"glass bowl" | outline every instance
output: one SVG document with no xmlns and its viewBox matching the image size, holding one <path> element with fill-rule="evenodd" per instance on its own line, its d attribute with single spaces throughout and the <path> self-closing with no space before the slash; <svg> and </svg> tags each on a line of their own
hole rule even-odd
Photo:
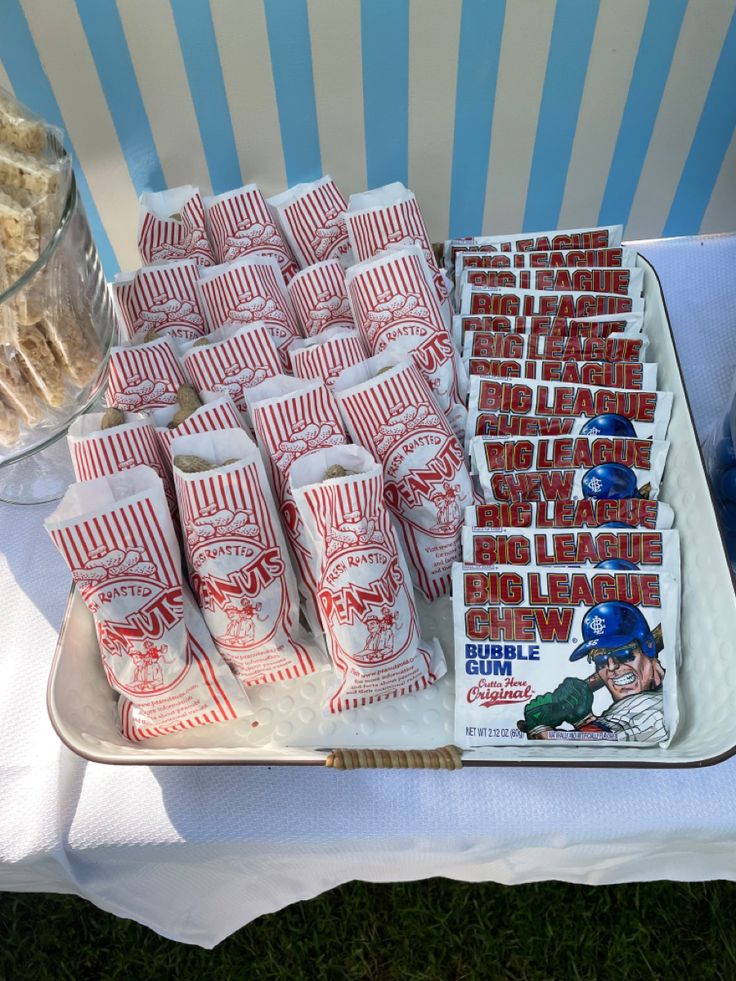
<svg viewBox="0 0 736 981">
<path fill-rule="evenodd" d="M 72 171 L 58 225 L 52 229 L 39 255 L 15 281 L 0 292 L 0 498 L 16 501 L 18 494 L 8 487 L 14 483 L 12 472 L 18 463 L 53 443 L 65 433 L 70 423 L 98 398 L 104 385 L 106 358 L 116 338 L 116 323 L 108 288 Z M 19 499 L 52 500 L 49 482 L 34 491 L 27 466 Z"/>
</svg>

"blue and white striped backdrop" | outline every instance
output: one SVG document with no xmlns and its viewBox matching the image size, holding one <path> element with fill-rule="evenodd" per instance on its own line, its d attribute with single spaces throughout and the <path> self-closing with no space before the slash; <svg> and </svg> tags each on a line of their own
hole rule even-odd
<svg viewBox="0 0 736 981">
<path fill-rule="evenodd" d="M 736 228 L 736 0 L 190 0 L 0 0 L 0 81 L 47 118 L 65 127 L 75 154 L 83 192 L 108 274 L 137 264 L 135 237 L 138 193 L 188 181 L 217 192 L 255 179 L 268 194 L 329 171 L 346 193 L 398 179 L 415 189 L 433 237 L 623 221 L 628 239 L 727 230 Z"/>
</svg>

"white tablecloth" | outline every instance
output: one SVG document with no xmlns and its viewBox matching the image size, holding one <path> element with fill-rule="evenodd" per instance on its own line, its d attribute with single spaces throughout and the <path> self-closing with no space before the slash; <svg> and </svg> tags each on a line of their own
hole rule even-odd
<svg viewBox="0 0 736 981">
<path fill-rule="evenodd" d="M 68 588 L 68 574 L 41 527 L 52 506 L 25 508 L 0 506 L 0 712 L 5 736 L 0 742 L 0 890 L 77 893 L 110 912 L 137 920 L 168 937 L 209 947 L 256 917 L 350 880 L 398 881 L 439 875 L 468 881 L 493 880 L 508 884 L 553 878 L 593 884 L 664 878 L 694 880 L 736 877 L 736 760 L 701 770 L 653 771 L 487 768 L 449 774 L 426 772 L 337 772 L 314 768 L 123 768 L 84 763 L 60 745 L 46 717 L 45 684 Z M 640 243 L 638 248 L 655 263 L 663 283 L 700 432 L 721 417 L 736 360 L 733 269 L 736 265 L 736 236 Z"/>
</svg>

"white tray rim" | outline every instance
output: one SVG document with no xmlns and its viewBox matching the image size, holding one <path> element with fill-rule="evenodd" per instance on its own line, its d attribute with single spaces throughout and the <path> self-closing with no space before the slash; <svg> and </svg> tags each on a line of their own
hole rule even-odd
<svg viewBox="0 0 736 981">
<path fill-rule="evenodd" d="M 326 762 L 330 751 L 299 748 L 280 750 L 268 747 L 261 749 L 242 747 L 232 759 L 215 754 L 208 748 L 187 747 L 186 756 L 178 755 L 175 749 L 158 750 L 153 749 L 143 750 L 138 758 L 121 758 L 113 752 L 94 752 L 74 738 L 74 734 L 65 725 L 56 703 L 54 691 L 64 637 L 75 599 L 75 587 L 72 583 L 47 683 L 47 709 L 52 726 L 62 743 L 75 754 L 91 762 L 109 765 L 134 766 L 323 766 Z M 736 755 L 736 743 L 720 753 L 699 759 L 667 759 L 665 753 L 656 760 L 636 759 L 637 751 L 622 751 L 620 759 L 599 760 L 589 757 L 565 760 L 538 758 L 482 759 L 472 750 L 462 751 L 463 767 L 521 767 L 623 769 L 692 769 L 717 765 Z M 668 331 L 684 395 L 684 400 L 690 425 L 696 434 L 691 404 L 683 379 L 681 363 L 661 282 L 654 266 L 639 253 L 638 262 L 647 266 L 654 276 L 658 285 Z M 715 501 L 700 442 L 696 438 L 699 462 L 706 479 L 710 506 L 715 512 Z M 723 558 L 730 574 L 732 588 L 736 597 L 736 578 L 729 562 L 722 528 L 716 520 Z"/>
</svg>

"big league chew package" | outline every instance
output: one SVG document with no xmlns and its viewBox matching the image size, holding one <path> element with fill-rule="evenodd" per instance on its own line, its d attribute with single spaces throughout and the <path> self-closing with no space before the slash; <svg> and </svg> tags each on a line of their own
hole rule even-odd
<svg viewBox="0 0 736 981">
<path fill-rule="evenodd" d="M 466 448 L 485 503 L 466 507 L 462 562 L 453 567 L 456 694 L 455 741 L 462 749 L 494 745 L 616 746 L 667 745 L 677 727 L 676 671 L 679 653 L 680 549 L 672 508 L 659 498 L 667 455 L 672 393 L 657 390 L 656 365 L 648 363 L 641 275 L 633 250 L 621 246 L 620 228 L 599 228 L 450 242 L 445 247 L 456 273 L 453 335 L 470 378 Z"/>
<path fill-rule="evenodd" d="M 464 749 L 484 745 L 515 745 L 528 740 L 559 744 L 667 745 L 677 726 L 676 682 L 679 593 L 677 580 L 658 570 L 623 571 L 540 566 L 491 568 L 457 565 L 453 577 L 456 678 L 455 742 Z"/>
</svg>

